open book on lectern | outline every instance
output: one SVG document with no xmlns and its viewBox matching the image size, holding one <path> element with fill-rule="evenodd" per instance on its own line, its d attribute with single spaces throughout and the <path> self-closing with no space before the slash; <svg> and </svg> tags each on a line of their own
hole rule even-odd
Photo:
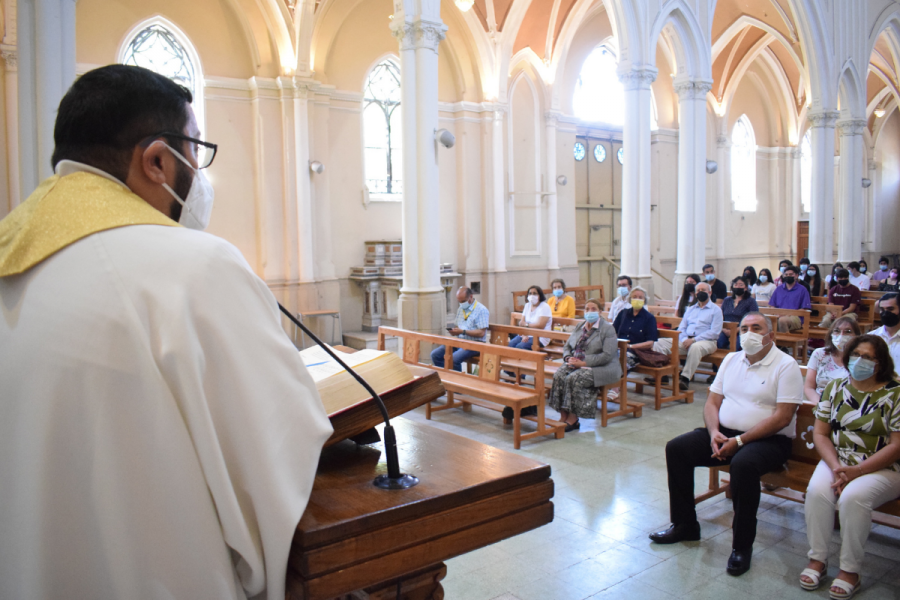
<svg viewBox="0 0 900 600">
<path fill-rule="evenodd" d="M 370 394 L 341 366 L 320 347 L 313 346 L 300 352 L 300 356 L 314 381 L 329 417 L 336 415 L 370 399 Z M 412 381 L 414 377 L 407 365 L 395 354 L 385 351 L 367 349 L 352 353 L 344 353 L 331 348 L 347 365 L 353 369 L 370 384 L 379 395 Z"/>
</svg>

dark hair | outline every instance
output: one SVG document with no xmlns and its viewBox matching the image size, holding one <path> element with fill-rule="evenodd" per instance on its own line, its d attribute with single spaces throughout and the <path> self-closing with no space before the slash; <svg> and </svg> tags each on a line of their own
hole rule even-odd
<svg viewBox="0 0 900 600">
<path fill-rule="evenodd" d="M 767 284 L 770 283 L 774 283 L 773 277 L 771 272 L 770 269 L 766 268 L 762 268 L 759 272 L 759 276 L 762 276 L 764 273 L 767 277 Z"/>
<path fill-rule="evenodd" d="M 806 256 L 799 261 L 800 266 L 801 265 L 805 264 L 808 265 L 812 262 Z"/>
<path fill-rule="evenodd" d="M 541 287 L 536 285 L 533 285 L 528 288 L 526 292 L 526 299 L 532 290 L 537 290 L 540 302 L 545 302 L 546 298 L 543 291 Z"/>
<path fill-rule="evenodd" d="M 822 296 L 822 279 L 821 270 L 816 264 L 810 264 L 808 268 L 807 275 L 809 275 L 809 270 L 815 269 L 816 273 L 808 281 L 810 289 L 810 296 Z"/>
<path fill-rule="evenodd" d="M 789 266 L 793 266 L 791 260 L 787 259 L 782 259 L 779 263 L 779 269 L 782 265 Z"/>
<path fill-rule="evenodd" d="M 860 263 L 856 261 L 851 261 L 853 262 L 848 263 L 847 267 L 848 269 L 859 270 L 860 266 L 861 266 Z"/>
<path fill-rule="evenodd" d="M 743 282 L 748 289 L 750 285 L 747 278 L 741 275 L 734 278 L 731 282 L 731 286 L 733 287 L 734 283 L 738 282 L 739 281 Z"/>
<path fill-rule="evenodd" d="M 743 269 L 745 273 L 749 271 L 750 274 L 748 278 L 745 274 L 750 286 L 751 285 L 755 285 L 758 281 L 757 272 L 753 266 L 748 266 Z"/>
<path fill-rule="evenodd" d="M 698 274 L 690 274 L 685 277 L 685 282 L 679 302 L 677 307 L 676 314 L 679 317 L 683 317 L 687 307 L 697 303 L 696 294 L 693 301 L 689 301 L 688 294 L 685 290 L 688 278 L 692 279 L 696 282 L 695 286 L 704 281 Z"/>
<path fill-rule="evenodd" d="M 825 350 L 826 354 L 834 354 L 840 351 L 833 345 L 832 335 L 839 324 L 844 323 L 849 323 L 854 332 L 854 336 L 858 336 L 861 334 L 861 330 L 856 320 L 848 316 L 841 316 L 833 321 L 832 325 L 829 329 L 826 341 Z M 845 369 L 847 364 L 845 361 L 844 365 Z"/>
<path fill-rule="evenodd" d="M 566 288 L 565 282 L 562 279 L 558 278 L 557 279 L 553 279 L 551 282 L 551 290 L 554 283 L 559 283 L 564 291 Z"/>
<path fill-rule="evenodd" d="M 747 317 L 758 317 L 762 319 L 766 324 L 767 329 L 767 333 L 773 332 L 772 324 L 768 317 L 760 312 L 756 311 L 750 311 L 744 315 L 739 323 L 739 327 Z"/>
<path fill-rule="evenodd" d="M 878 308 L 881 309 L 881 303 L 887 300 L 894 300 L 900 308 L 900 295 L 896 292 L 888 292 L 883 295 L 877 302 Z"/>
<path fill-rule="evenodd" d="M 166 77 L 140 67 L 115 64 L 89 71 L 76 80 L 60 102 L 54 132 L 55 147 L 51 161 L 54 168 L 61 161 L 67 159 L 84 163 L 104 171 L 124 182 L 127 178 L 134 147 L 147 137 L 163 132 L 182 133 L 188 121 L 188 106 L 192 101 L 191 92 Z M 178 149 L 182 146 L 182 140 L 171 140 L 169 144 Z"/>
<path fill-rule="evenodd" d="M 863 343 L 868 343 L 872 345 L 875 351 L 875 359 L 877 362 L 877 368 L 874 375 L 877 382 L 882 383 L 894 380 L 894 363 L 887 344 L 880 336 L 868 334 L 859 336 L 850 341 L 850 342 L 844 350 L 843 359 L 844 365 L 849 365 L 850 358 L 852 353 L 857 347 Z"/>
<path fill-rule="evenodd" d="M 860 259 L 860 261 L 858 261 L 861 268 L 864 264 L 867 268 L 868 267 L 867 263 L 864 259 Z"/>
<path fill-rule="evenodd" d="M 715 272 L 715 268 L 712 264 L 708 264 L 708 263 L 704 265 L 701 270 L 704 271 L 707 269 L 713 269 Z"/>
<path fill-rule="evenodd" d="M 880 256 L 878 263 L 885 262 L 889 264 L 891 264 L 890 263 L 889 259 L 885 256 Z"/>
<path fill-rule="evenodd" d="M 785 268 L 784 274 L 786 274 L 788 270 L 792 272 L 796 275 L 795 276 L 799 274 L 799 267 L 795 266 L 791 264 L 788 264 Z"/>
<path fill-rule="evenodd" d="M 593 304 L 599 309 L 598 312 L 603 312 L 604 306 L 598 299 L 594 298 L 591 298 L 586 300 L 584 305 L 586 311 L 586 308 L 588 304 Z"/>
<path fill-rule="evenodd" d="M 616 278 L 616 283 L 618 283 L 618 281 L 623 279 L 627 280 L 628 284 L 630 288 L 633 284 L 632 280 L 629 275 L 621 274 Z"/>
<path fill-rule="evenodd" d="M 835 275 L 836 277 L 834 278 L 849 278 L 850 274 L 848 270 L 841 268 L 843 269 L 838 269 Z"/>
</svg>

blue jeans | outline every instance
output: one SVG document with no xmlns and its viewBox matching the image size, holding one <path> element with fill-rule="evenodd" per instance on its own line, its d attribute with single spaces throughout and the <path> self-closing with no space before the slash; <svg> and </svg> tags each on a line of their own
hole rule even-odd
<svg viewBox="0 0 900 600">
<path fill-rule="evenodd" d="M 532 348 L 533 339 L 531 336 L 527 337 L 520 336 L 516 336 L 509 342 L 508 346 L 511 348 L 515 348 L 527 350 L 531 350 Z"/>
<path fill-rule="evenodd" d="M 724 328 L 722 332 L 721 332 L 717 342 L 717 347 L 723 349 L 730 349 L 730 343 L 729 338 Z M 738 333 L 736 341 L 736 351 L 741 351 L 742 349 L 740 341 L 740 336 Z"/>
<path fill-rule="evenodd" d="M 462 363 L 469 359 L 479 355 L 479 352 L 465 349 L 455 349 L 452 354 L 453 366 L 453 370 L 457 371 L 461 371 Z M 443 344 L 433 349 L 431 356 L 433 365 L 438 368 L 444 368 L 445 350 L 446 348 Z"/>
</svg>

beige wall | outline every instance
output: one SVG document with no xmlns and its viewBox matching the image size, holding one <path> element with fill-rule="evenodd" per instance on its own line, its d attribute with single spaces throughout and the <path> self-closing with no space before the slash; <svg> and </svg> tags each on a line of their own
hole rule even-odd
<svg viewBox="0 0 900 600">
<path fill-rule="evenodd" d="M 878 254 L 900 252 L 900 190 L 900 113 L 895 109 L 888 117 L 877 140 L 875 157 L 877 168 L 875 208 L 876 242 L 879 246 L 873 254 L 876 261 Z M 877 263 L 869 260 L 870 269 Z"/>
</svg>

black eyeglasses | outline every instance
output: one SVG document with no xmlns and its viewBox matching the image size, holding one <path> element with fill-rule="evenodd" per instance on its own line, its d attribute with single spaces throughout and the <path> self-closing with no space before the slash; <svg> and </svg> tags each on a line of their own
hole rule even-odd
<svg viewBox="0 0 900 600">
<path fill-rule="evenodd" d="M 173 132 L 162 132 L 148 137 L 143 140 L 140 145 L 144 148 L 154 140 L 162 137 L 178 139 L 189 142 L 193 156 L 197 159 L 198 169 L 205 169 L 211 165 L 216 155 L 218 146 L 214 144 Z"/>
</svg>

